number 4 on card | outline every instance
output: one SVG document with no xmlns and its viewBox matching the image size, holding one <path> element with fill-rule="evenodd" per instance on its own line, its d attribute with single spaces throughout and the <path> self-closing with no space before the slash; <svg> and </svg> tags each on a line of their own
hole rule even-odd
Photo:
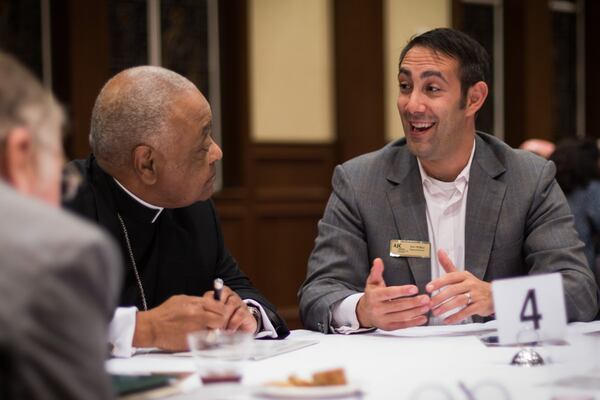
<svg viewBox="0 0 600 400">
<path fill-rule="evenodd" d="M 536 297 L 536 293 L 534 289 L 529 289 L 527 293 L 521 312 L 520 317 L 521 322 L 533 321 L 535 330 L 540 329 L 540 325 L 539 321 L 542 319 L 542 315 L 538 311 Z M 531 308 L 529 313 L 527 313 L 528 307 L 532 307 Z"/>
<path fill-rule="evenodd" d="M 566 332 L 566 316 L 562 280 L 562 276 L 557 273 L 497 280 L 492 283 L 495 312 L 498 323 L 498 334 L 500 344 L 512 344 L 532 340 L 543 340 L 562 339 Z"/>
</svg>

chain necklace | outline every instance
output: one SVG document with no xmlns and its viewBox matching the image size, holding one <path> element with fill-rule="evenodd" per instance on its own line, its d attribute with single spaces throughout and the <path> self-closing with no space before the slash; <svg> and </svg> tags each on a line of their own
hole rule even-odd
<svg viewBox="0 0 600 400">
<path fill-rule="evenodd" d="M 146 299 L 143 286 L 140 278 L 135 260 L 127 230 L 124 222 L 120 214 L 117 212 L 117 216 L 120 222 L 124 235 L 130 258 L 134 273 L 140 292 L 143 305 L 144 311 L 148 310 Z"/>
</svg>

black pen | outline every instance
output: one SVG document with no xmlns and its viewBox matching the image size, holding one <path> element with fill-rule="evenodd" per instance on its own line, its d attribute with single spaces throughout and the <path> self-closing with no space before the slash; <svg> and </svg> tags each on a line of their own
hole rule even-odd
<svg viewBox="0 0 600 400">
<path fill-rule="evenodd" d="M 213 282 L 213 286 L 214 290 L 213 295 L 214 300 L 219 301 L 220 301 L 221 297 L 221 293 L 224 285 L 223 280 L 220 278 L 216 278 Z"/>
</svg>

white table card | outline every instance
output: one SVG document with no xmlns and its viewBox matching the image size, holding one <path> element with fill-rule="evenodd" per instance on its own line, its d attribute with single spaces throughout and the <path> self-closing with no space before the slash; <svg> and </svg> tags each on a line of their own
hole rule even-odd
<svg viewBox="0 0 600 400">
<path fill-rule="evenodd" d="M 562 280 L 562 276 L 558 273 L 497 280 L 492 282 L 492 288 L 496 318 L 498 323 L 499 344 L 511 344 L 545 340 L 562 339 L 566 332 L 566 316 Z"/>
</svg>

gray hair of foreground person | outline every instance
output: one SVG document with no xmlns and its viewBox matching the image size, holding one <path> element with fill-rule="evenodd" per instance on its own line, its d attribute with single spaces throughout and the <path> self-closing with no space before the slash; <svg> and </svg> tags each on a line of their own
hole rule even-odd
<svg viewBox="0 0 600 400">
<path fill-rule="evenodd" d="M 0 77 L 10 77 L 10 79 L 0 79 L 0 145 L 4 145 L 7 136 L 13 129 L 21 127 L 28 131 L 37 147 L 52 146 L 56 145 L 60 140 L 61 127 L 64 121 L 64 115 L 62 109 L 58 104 L 51 93 L 43 88 L 36 78 L 13 57 L 0 51 Z M 4 154 L 0 152 L 0 162 Z M 43 170 L 43 164 L 37 166 Z"/>
<path fill-rule="evenodd" d="M 164 68 L 153 66 L 143 66 L 130 69 L 116 75 L 105 84 L 96 100 L 92 113 L 90 133 L 90 143 L 93 153 L 103 164 L 118 168 L 128 164 L 134 147 L 142 143 L 153 144 L 160 140 L 160 134 L 169 129 L 169 120 L 174 108 L 173 99 L 183 91 L 198 91 L 195 85 L 185 77 Z"/>
</svg>

